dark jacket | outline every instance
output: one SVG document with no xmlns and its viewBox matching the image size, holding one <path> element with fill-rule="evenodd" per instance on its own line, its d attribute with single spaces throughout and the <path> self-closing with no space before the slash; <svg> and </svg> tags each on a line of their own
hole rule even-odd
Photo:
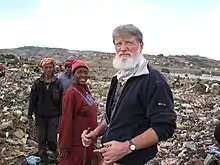
<svg viewBox="0 0 220 165">
<path fill-rule="evenodd" d="M 151 127 L 154 130 L 159 138 L 159 141 L 166 140 L 172 136 L 174 132 L 176 125 L 176 114 L 173 109 L 174 109 L 174 105 L 172 93 L 165 79 L 162 74 L 155 69 L 148 65 L 148 73 L 137 76 L 132 77 L 128 79 L 123 90 L 116 108 L 116 111 L 113 116 L 111 121 L 110 119 L 111 113 L 111 107 L 114 95 L 115 90 L 118 82 L 117 77 L 113 77 L 108 95 L 106 107 L 106 118 L 108 126 L 102 138 L 102 143 L 114 140 L 123 142 L 124 141 L 129 140 L 139 135 Z M 157 152 L 157 146 L 155 145 L 145 149 L 139 150 L 132 153 L 126 156 L 118 162 L 119 164 L 132 165 L 142 165 L 149 160 L 155 156 Z"/>
<path fill-rule="evenodd" d="M 33 115 L 34 112 L 36 116 L 46 117 L 44 118 L 59 117 L 61 114 L 62 100 L 62 96 L 63 90 L 62 85 L 60 81 L 57 77 L 54 76 L 51 83 L 50 84 L 46 84 L 43 80 L 43 76 L 40 76 L 42 77 L 34 81 L 31 90 L 29 102 L 28 115 L 29 116 Z M 48 89 L 47 86 L 48 85 Z"/>
</svg>

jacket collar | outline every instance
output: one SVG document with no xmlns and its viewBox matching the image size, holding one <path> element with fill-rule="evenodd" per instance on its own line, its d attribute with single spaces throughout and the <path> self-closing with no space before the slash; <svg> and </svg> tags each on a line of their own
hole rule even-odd
<svg viewBox="0 0 220 165">
<path fill-rule="evenodd" d="M 137 77 L 142 75 L 146 75 L 150 73 L 149 72 L 148 66 L 149 62 L 145 59 L 144 59 L 140 61 L 135 68 L 132 69 L 124 72 L 123 71 L 119 71 L 113 76 L 116 76 L 118 81 L 123 84 L 129 79 L 132 77 Z M 124 74 L 126 75 L 123 75 Z"/>
<path fill-rule="evenodd" d="M 57 78 L 55 75 L 53 75 L 51 81 L 51 82 L 55 82 Z M 40 81 L 44 82 L 44 75 L 43 73 L 40 77 Z"/>
</svg>

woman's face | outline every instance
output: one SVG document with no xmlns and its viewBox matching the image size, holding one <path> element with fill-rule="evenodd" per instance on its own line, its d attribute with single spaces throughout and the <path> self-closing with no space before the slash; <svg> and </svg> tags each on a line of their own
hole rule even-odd
<svg viewBox="0 0 220 165">
<path fill-rule="evenodd" d="M 88 76 L 89 71 L 88 70 L 86 67 L 80 67 L 78 68 L 77 68 L 74 74 L 75 81 L 78 83 L 83 85 L 87 82 Z"/>
</svg>

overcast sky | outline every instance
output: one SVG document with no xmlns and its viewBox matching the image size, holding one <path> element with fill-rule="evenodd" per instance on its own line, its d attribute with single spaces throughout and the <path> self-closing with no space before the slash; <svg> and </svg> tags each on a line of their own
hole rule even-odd
<svg viewBox="0 0 220 165">
<path fill-rule="evenodd" d="M 113 29 L 120 24 L 131 23 L 139 27 L 144 35 L 144 53 L 155 54 L 163 53 L 164 55 L 175 54 L 189 54 L 205 56 L 211 58 L 220 60 L 220 0 L 129 0 L 52 0 L 0 0 L 0 48 L 11 48 L 23 46 L 36 46 L 59 47 L 76 50 L 93 50 L 113 52 L 114 48 L 112 42 L 111 34 Z"/>
</svg>

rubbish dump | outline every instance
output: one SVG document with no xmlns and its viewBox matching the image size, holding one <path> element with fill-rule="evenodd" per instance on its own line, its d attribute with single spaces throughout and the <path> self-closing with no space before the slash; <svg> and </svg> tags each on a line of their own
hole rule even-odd
<svg viewBox="0 0 220 165">
<path fill-rule="evenodd" d="M 217 149 L 209 146 L 217 146 L 213 134 L 215 126 L 220 121 L 220 93 L 219 82 L 214 80 L 193 79 L 186 77 L 179 77 L 164 73 L 173 92 L 175 103 L 175 110 L 177 114 L 177 127 L 174 136 L 165 142 L 160 142 L 158 148 L 159 151 L 155 160 L 160 164 L 165 165 L 184 164 L 192 159 L 197 159 L 205 163 L 209 162 L 219 155 L 220 151 Z M 0 164 L 6 164 L 17 165 L 18 162 L 22 162 L 28 164 L 28 162 L 36 163 L 39 159 L 35 155 L 37 151 L 37 144 L 34 126 L 29 124 L 27 117 L 28 100 L 32 82 L 38 77 L 40 73 L 30 70 L 26 65 L 18 69 L 11 67 L 6 67 L 5 75 L 0 78 Z M 98 120 L 100 123 L 104 116 L 105 105 L 107 93 L 110 83 L 110 79 L 113 74 L 113 70 L 107 69 L 102 66 L 98 69 L 94 68 L 90 69 L 92 74 L 89 81 L 93 95 L 100 101 L 99 108 Z"/>
</svg>

